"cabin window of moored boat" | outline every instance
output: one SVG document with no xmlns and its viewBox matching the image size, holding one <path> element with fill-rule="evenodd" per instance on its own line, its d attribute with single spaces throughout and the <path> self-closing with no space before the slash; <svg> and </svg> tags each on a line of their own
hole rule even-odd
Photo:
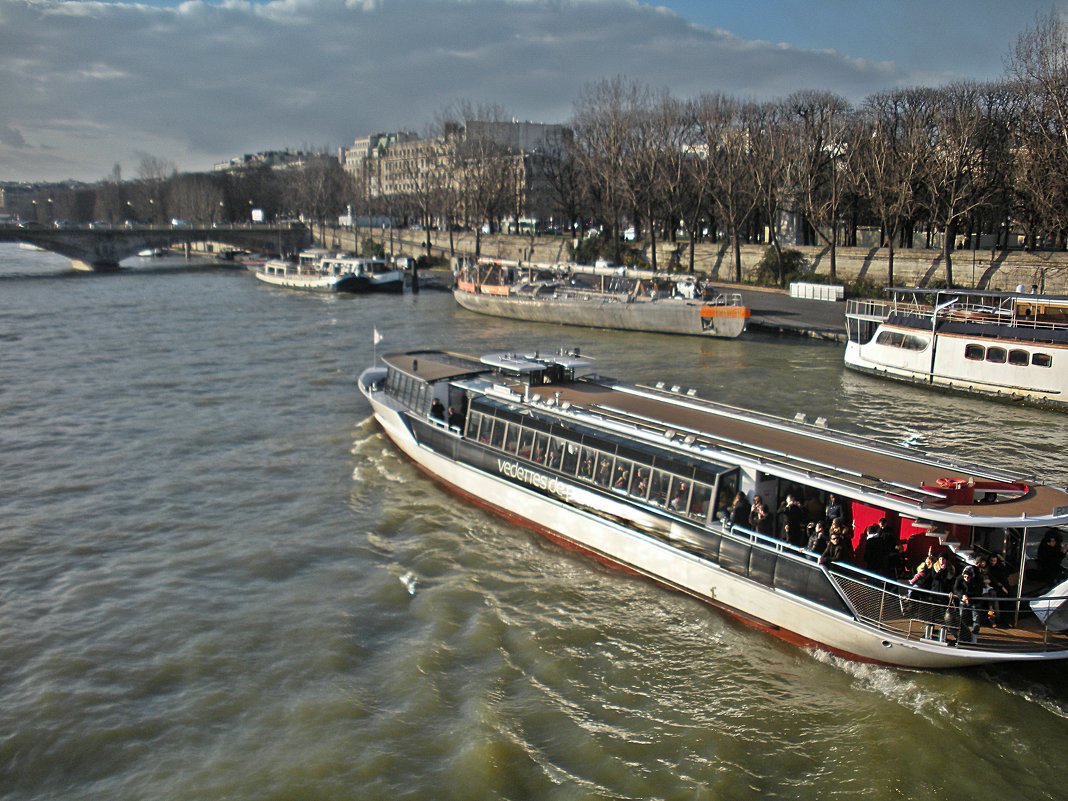
<svg viewBox="0 0 1068 801">
<path fill-rule="evenodd" d="M 991 347 L 987 349 L 985 360 L 988 362 L 1002 364 L 1006 362 L 1007 356 L 1006 349 L 999 347 Z"/>
<path fill-rule="evenodd" d="M 1044 367 L 1051 367 L 1052 363 L 1052 358 L 1050 354 L 1036 352 L 1031 355 L 1031 364 L 1035 366 Z"/>
<path fill-rule="evenodd" d="M 985 357 L 985 349 L 982 345 L 974 344 L 968 344 L 965 348 L 964 359 L 982 361 Z"/>
<path fill-rule="evenodd" d="M 1030 362 L 1029 355 L 1027 351 L 1016 349 L 1012 349 L 1008 355 L 1008 364 L 1016 366 L 1028 366 Z"/>
<path fill-rule="evenodd" d="M 926 337 L 895 331 L 881 331 L 876 340 L 876 344 L 898 347 L 907 350 L 921 351 L 926 349 L 930 340 Z"/>
</svg>

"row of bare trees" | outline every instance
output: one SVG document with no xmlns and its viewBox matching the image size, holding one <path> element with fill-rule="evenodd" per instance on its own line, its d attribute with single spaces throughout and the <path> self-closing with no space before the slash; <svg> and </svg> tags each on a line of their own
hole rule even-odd
<svg viewBox="0 0 1068 801">
<path fill-rule="evenodd" d="M 733 250 L 736 276 L 740 278 L 740 243 L 766 241 L 781 256 L 783 227 L 788 220 L 800 221 L 805 238 L 828 247 L 831 276 L 835 277 L 837 245 L 854 243 L 858 224 L 879 226 L 886 249 L 891 283 L 895 245 L 911 246 L 917 231 L 925 232 L 928 244 L 940 239 L 947 282 L 953 283 L 953 249 L 960 236 L 989 235 L 998 247 L 1007 247 L 1010 230 L 1021 234 L 1026 247 L 1064 248 L 1068 220 L 1068 31 L 1061 18 L 1050 15 L 1021 37 L 1012 52 L 1006 79 L 992 83 L 961 82 L 939 88 L 904 88 L 874 94 L 855 106 L 833 93 L 806 90 L 776 101 L 754 102 L 714 93 L 686 101 L 619 77 L 588 86 L 575 103 L 574 134 L 549 176 L 555 212 L 574 223 L 593 224 L 621 254 L 623 228 L 633 227 L 647 247 L 652 266 L 657 267 L 657 241 L 687 236 L 692 269 L 693 243 L 704 236 L 727 237 Z"/>
</svg>

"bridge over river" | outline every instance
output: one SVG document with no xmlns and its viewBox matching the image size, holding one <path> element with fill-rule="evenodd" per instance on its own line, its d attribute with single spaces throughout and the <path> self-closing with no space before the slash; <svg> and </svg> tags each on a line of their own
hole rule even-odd
<svg viewBox="0 0 1068 801">
<path fill-rule="evenodd" d="M 90 270 L 117 270 L 120 261 L 147 249 L 185 247 L 195 242 L 208 242 L 254 252 L 275 253 L 294 253 L 307 246 L 311 240 L 311 229 L 299 224 L 282 225 L 234 225 L 203 227 L 144 226 L 104 229 L 97 227 L 69 228 L 25 227 L 13 225 L 0 226 L 0 242 L 24 242 L 70 258 L 75 269 Z"/>
</svg>

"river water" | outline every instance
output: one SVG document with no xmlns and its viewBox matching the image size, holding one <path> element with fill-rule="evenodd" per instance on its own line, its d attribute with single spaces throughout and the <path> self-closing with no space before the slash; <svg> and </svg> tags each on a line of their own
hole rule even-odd
<svg viewBox="0 0 1068 801">
<path fill-rule="evenodd" d="M 757 336 L 729 342 L 512 323 L 463 312 L 443 291 L 391 297 L 319 296 L 268 288 L 242 270 L 144 262 L 110 275 L 73 274 L 59 256 L 0 248 L 0 799 L 475 799 L 1064 799 L 1063 755 L 1068 751 L 1068 695 L 1064 666 L 1024 666 L 931 674 L 860 665 L 792 646 L 740 625 L 694 600 L 592 563 L 452 497 L 405 462 L 373 423 L 353 379 L 372 360 L 372 330 L 382 333 L 384 349 L 436 346 L 464 350 L 581 346 L 605 374 L 636 381 L 668 380 L 726 401 L 791 417 L 799 410 L 837 426 L 1067 481 L 1068 416 L 898 386 L 843 371 L 841 345 Z"/>
</svg>

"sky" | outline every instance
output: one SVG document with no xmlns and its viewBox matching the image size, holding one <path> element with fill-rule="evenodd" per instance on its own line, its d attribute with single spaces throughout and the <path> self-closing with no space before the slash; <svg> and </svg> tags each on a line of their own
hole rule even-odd
<svg viewBox="0 0 1068 801">
<path fill-rule="evenodd" d="M 183 171 L 207 171 L 217 162 L 263 150 L 349 146 L 358 135 L 397 130 L 424 132 L 445 107 L 460 102 L 497 105 L 515 119 L 566 123 L 585 84 L 619 75 L 684 98 L 715 91 L 743 98 L 770 99 L 801 89 L 832 90 L 856 102 L 877 91 L 900 86 L 938 86 L 960 79 L 991 80 L 1004 76 L 1006 59 L 1018 34 L 1034 26 L 1037 16 L 1068 11 L 1068 0 L 625 0 L 210 0 L 115 2 L 93 0 L 0 0 L 0 181 L 100 180 L 120 167 L 122 178 L 135 178 L 145 157 L 167 161 Z"/>
</svg>

